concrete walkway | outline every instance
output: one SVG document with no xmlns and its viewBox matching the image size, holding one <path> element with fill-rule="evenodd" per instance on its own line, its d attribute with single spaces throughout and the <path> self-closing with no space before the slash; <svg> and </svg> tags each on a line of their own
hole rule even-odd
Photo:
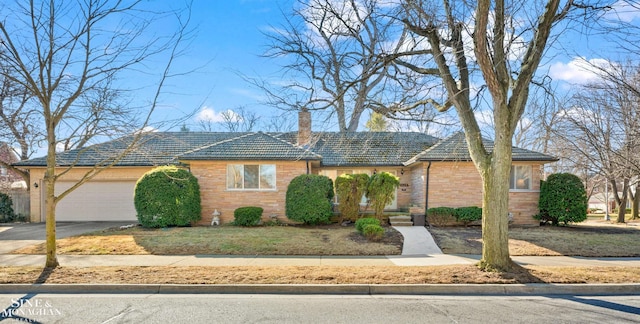
<svg viewBox="0 0 640 324">
<path fill-rule="evenodd" d="M 402 254 L 403 256 L 414 255 L 425 255 L 442 254 L 442 252 L 435 242 L 432 236 L 424 226 L 394 226 L 393 228 L 395 229 L 403 235 L 404 239 Z"/>
</svg>

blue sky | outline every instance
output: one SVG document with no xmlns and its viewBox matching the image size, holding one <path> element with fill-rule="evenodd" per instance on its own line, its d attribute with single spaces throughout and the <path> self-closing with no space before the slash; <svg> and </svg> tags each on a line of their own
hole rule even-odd
<svg viewBox="0 0 640 324">
<path fill-rule="evenodd" d="M 179 95 L 172 99 L 168 99 L 167 103 L 184 113 L 206 111 L 203 116 L 217 118 L 222 111 L 244 107 L 262 116 L 268 116 L 279 112 L 274 109 L 260 104 L 263 94 L 244 80 L 241 75 L 249 77 L 272 77 L 278 74 L 279 67 L 271 60 L 259 56 L 265 52 L 265 41 L 262 32 L 272 26 L 280 24 L 282 17 L 281 8 L 291 9 L 291 1 L 257 0 L 232 0 L 230 1 L 195 1 L 192 10 L 192 26 L 196 28 L 195 37 L 190 43 L 186 55 L 179 60 L 178 70 L 199 69 L 181 80 L 182 85 L 178 91 Z M 197 115 L 189 120 L 193 124 Z"/>
<path fill-rule="evenodd" d="M 196 113 L 185 122 L 193 130 L 197 130 L 197 118 L 204 118 L 218 120 L 220 113 L 229 109 L 234 110 L 241 106 L 265 118 L 282 112 L 262 104 L 263 93 L 243 80 L 241 75 L 260 78 L 277 79 L 280 73 L 277 62 L 260 56 L 266 49 L 266 41 L 262 33 L 272 26 L 279 26 L 283 22 L 282 11 L 290 13 L 294 0 L 243 0 L 213 1 L 197 0 L 193 2 L 192 15 L 192 26 L 196 28 L 195 38 L 191 40 L 187 53 L 178 61 L 177 70 L 188 70 L 198 67 L 197 71 L 175 81 L 163 101 L 167 110 L 159 110 L 155 118 L 171 118 L 190 113 Z M 594 76 L 581 62 L 584 58 L 589 61 L 602 62 L 606 59 L 597 39 L 593 37 L 576 36 L 565 38 L 564 45 L 569 45 L 569 51 L 551 56 L 543 62 L 540 71 L 548 71 L 560 89 L 568 89 L 573 85 L 593 80 Z M 621 11 L 624 21 L 639 22 L 640 12 L 631 8 L 625 8 Z M 367 118 L 363 117 L 360 124 L 363 125 Z"/>
</svg>

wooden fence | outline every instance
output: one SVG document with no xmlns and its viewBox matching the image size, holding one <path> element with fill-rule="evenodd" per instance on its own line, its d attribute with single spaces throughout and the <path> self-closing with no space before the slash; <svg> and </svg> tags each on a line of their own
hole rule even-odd
<svg viewBox="0 0 640 324">
<path fill-rule="evenodd" d="M 28 221 L 30 214 L 30 198 L 29 191 L 25 190 L 10 190 L 8 193 L 12 200 L 12 206 L 15 214 L 18 215 L 25 216 Z"/>
</svg>

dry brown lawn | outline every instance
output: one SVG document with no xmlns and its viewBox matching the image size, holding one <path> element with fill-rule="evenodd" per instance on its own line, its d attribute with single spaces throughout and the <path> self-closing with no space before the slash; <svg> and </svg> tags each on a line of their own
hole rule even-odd
<svg viewBox="0 0 640 324">
<path fill-rule="evenodd" d="M 526 228 L 509 228 L 509 246 L 510 254 L 514 256 L 528 255 L 533 256 L 554 256 L 559 255 L 593 257 L 631 257 L 640 256 L 640 250 L 637 245 L 640 240 L 640 226 L 608 224 L 590 223 L 560 227 L 546 226 Z M 435 240 L 445 254 L 481 254 L 482 243 L 480 227 L 434 227 L 429 229 Z"/>
<path fill-rule="evenodd" d="M 386 228 L 385 237 L 379 242 L 370 242 L 356 232 L 353 226 L 347 227 L 335 225 L 309 227 L 303 226 L 237 227 L 233 226 L 211 227 L 193 227 L 154 229 L 146 229 L 138 227 L 123 230 L 113 229 L 57 240 L 57 249 L 59 254 L 103 255 L 107 254 L 130 255 L 142 254 L 173 255 L 213 254 L 224 255 L 396 255 L 401 253 L 402 245 L 402 234 L 391 228 Z M 44 243 L 17 250 L 11 253 L 28 254 L 44 254 Z"/>
<path fill-rule="evenodd" d="M 446 266 L 412 267 L 384 266 L 344 267 L 334 266 L 276 266 L 266 267 L 258 266 L 180 267 L 91 267 L 85 268 L 63 267 L 45 271 L 37 267 L 0 267 L 0 284 L 19 283 L 45 283 L 56 284 L 79 283 L 102 284 L 281 284 L 456 284 L 465 283 L 480 284 L 497 283 L 506 284 L 531 283 L 640 283 L 640 267 L 546 267 L 536 266 L 516 267 L 512 272 L 504 273 L 483 272 L 473 265 L 453 265 Z"/>
</svg>

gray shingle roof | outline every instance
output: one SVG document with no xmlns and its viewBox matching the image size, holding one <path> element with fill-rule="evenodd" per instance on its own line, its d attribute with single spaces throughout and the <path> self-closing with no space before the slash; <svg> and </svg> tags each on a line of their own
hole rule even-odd
<svg viewBox="0 0 640 324">
<path fill-rule="evenodd" d="M 471 161 L 471 159 L 464 133 L 458 132 L 441 141 L 405 162 L 405 165 L 409 165 L 418 161 Z M 557 161 L 557 158 L 544 154 L 520 148 L 512 147 L 512 161 L 537 161 L 546 162 Z M 492 141 L 482 138 L 483 144 L 489 153 L 493 150 L 494 144 Z"/>
<path fill-rule="evenodd" d="M 114 165 L 121 166 L 150 166 L 176 164 L 183 160 L 320 160 L 323 166 L 403 166 L 419 161 L 465 161 L 470 160 L 463 134 L 457 133 L 443 140 L 422 133 L 404 132 L 356 132 L 350 133 L 320 132 L 312 134 L 312 144 L 307 147 L 296 146 L 297 132 L 284 133 L 188 132 L 155 132 L 142 134 L 134 147 Z M 57 158 L 58 165 L 63 166 L 73 165 L 80 166 L 106 165 L 114 162 L 114 157 L 120 155 L 134 139 L 134 135 L 79 149 L 58 153 Z M 555 157 L 514 147 L 513 152 L 513 161 L 556 161 Z M 14 165 L 24 167 L 39 167 L 46 166 L 45 156 L 15 163 Z M 490 151 L 493 146 L 493 142 L 484 141 Z"/>
<path fill-rule="evenodd" d="M 321 160 L 321 156 L 301 147 L 295 145 L 291 143 L 275 137 L 272 135 L 260 132 L 258 133 L 252 133 L 228 139 L 205 146 L 179 155 L 179 160 L 302 160 Z"/>
<path fill-rule="evenodd" d="M 405 161 L 436 143 L 439 139 L 423 133 L 405 132 L 353 132 L 349 133 L 322 132 L 313 134 L 311 149 L 322 157 L 322 166 L 402 166 Z M 288 133 L 284 136 L 290 141 L 296 138 L 296 133 Z"/>
</svg>

